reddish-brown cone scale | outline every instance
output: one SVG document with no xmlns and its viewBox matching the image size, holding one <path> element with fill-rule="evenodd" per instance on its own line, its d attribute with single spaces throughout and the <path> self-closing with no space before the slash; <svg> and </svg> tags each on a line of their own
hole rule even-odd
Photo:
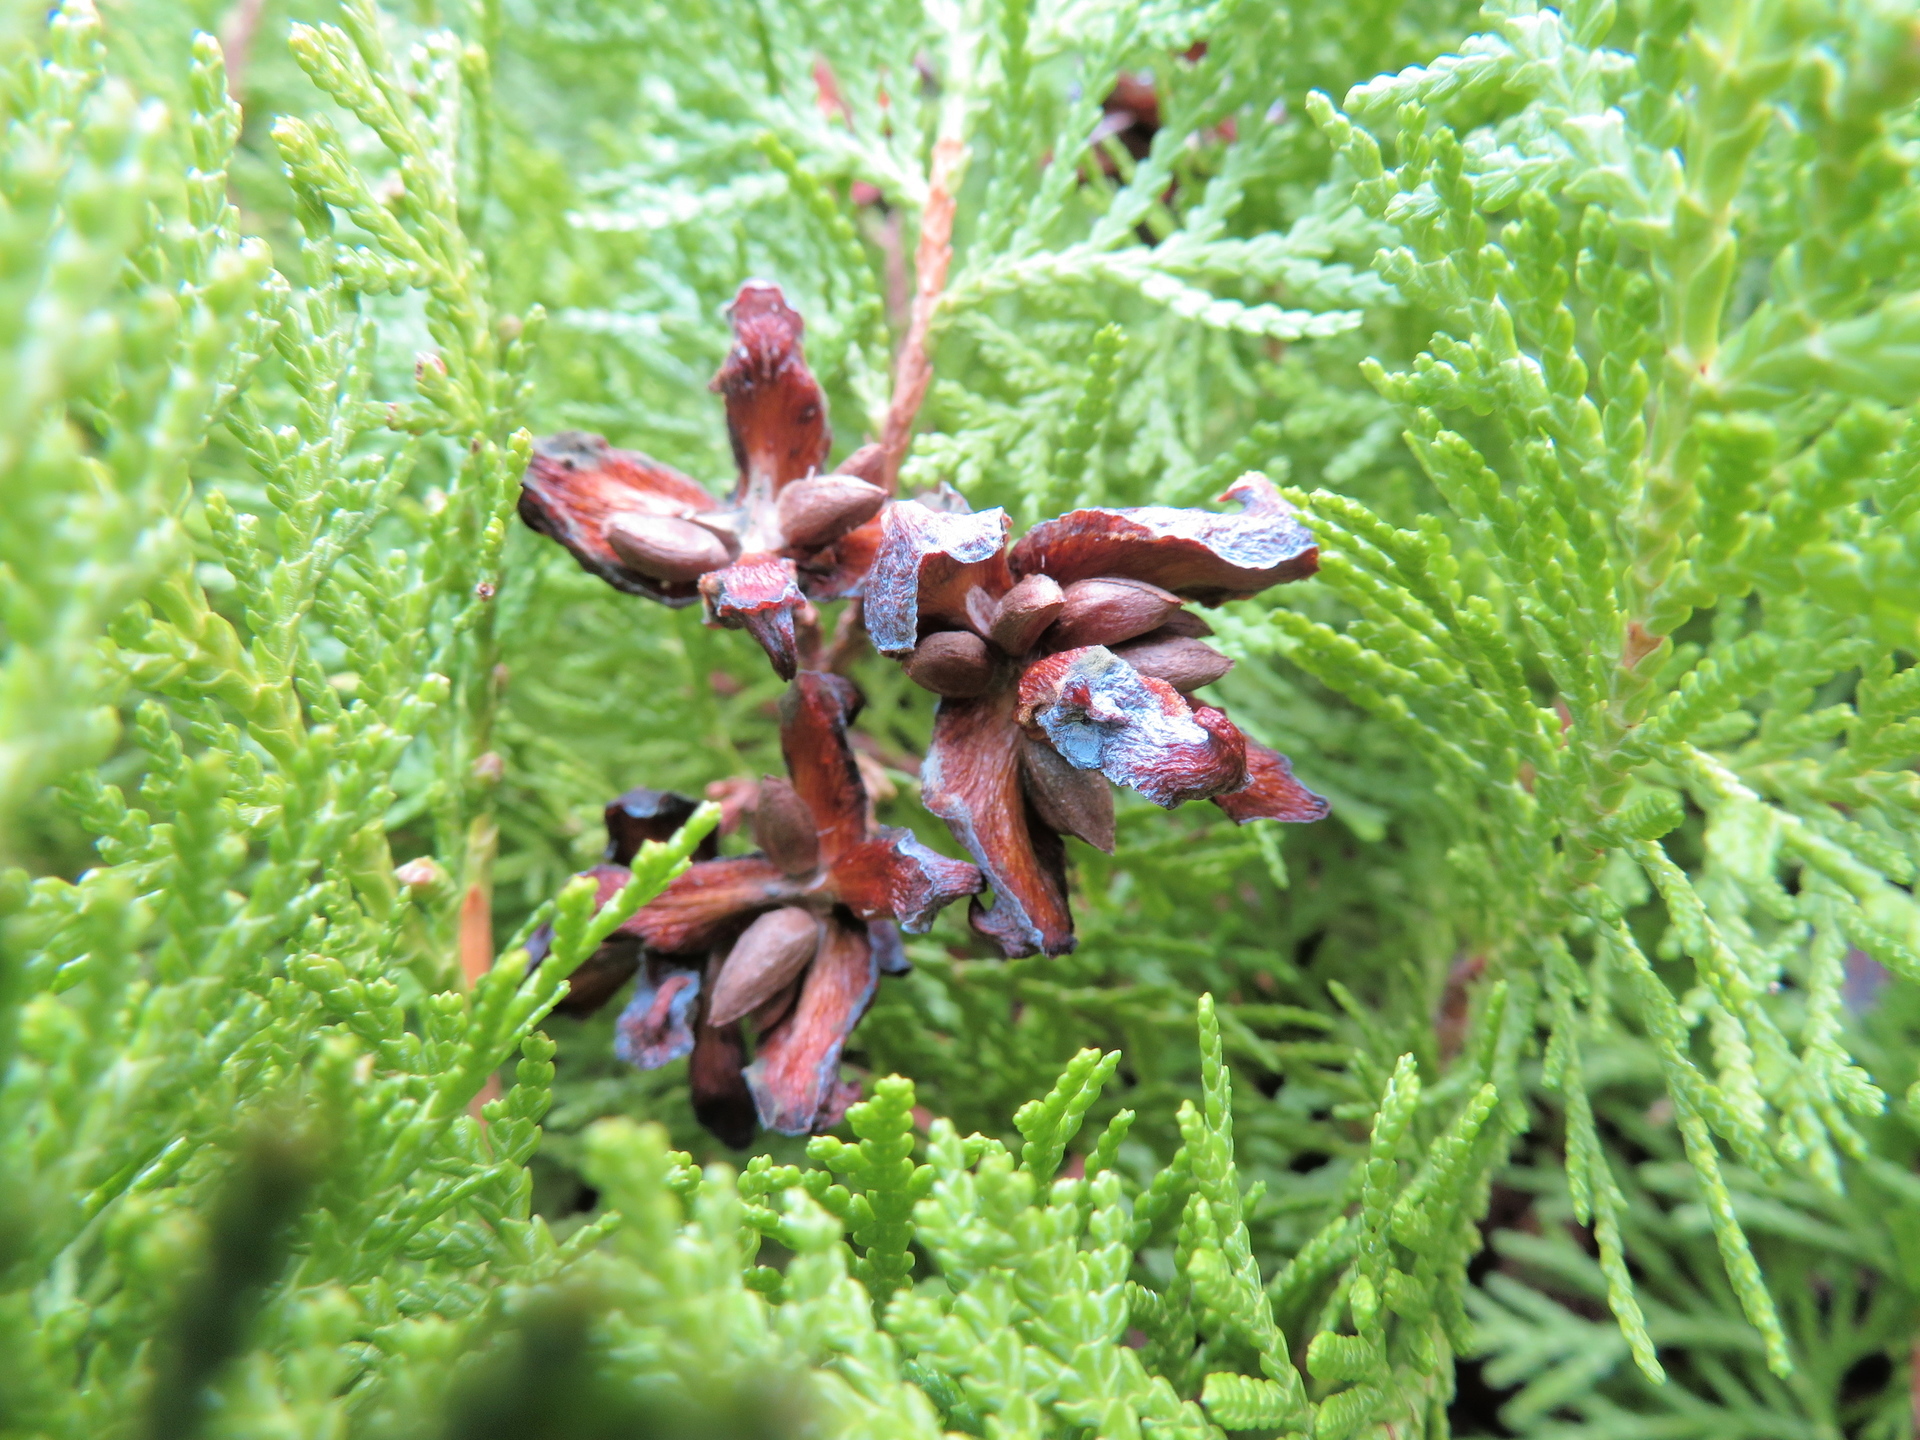
<svg viewBox="0 0 1920 1440">
<path fill-rule="evenodd" d="M 855 686 L 838 676 L 801 671 L 781 703 L 781 735 L 790 781 L 768 777 L 759 784 L 754 829 L 761 850 L 748 856 L 700 859 L 609 938 L 608 947 L 628 946 L 630 975 L 646 959 L 640 984 L 617 1025 L 616 1054 L 649 1069 L 687 1055 L 695 1112 L 720 1139 L 739 1146 L 750 1139 L 754 1121 L 783 1133 L 802 1134 L 832 1126 L 858 1092 L 839 1080 L 840 1050 L 871 1000 L 879 974 L 905 970 L 898 931 L 923 932 L 943 905 L 983 888 L 975 866 L 936 854 L 904 829 L 874 826 L 846 727 L 861 703 Z M 599 866 L 602 903 L 626 881 L 624 868 Z"/>
<path fill-rule="evenodd" d="M 972 923 L 1011 956 L 1069 951 L 1075 942 L 1066 894 L 1063 833 L 1112 850 L 1114 810 L 1105 780 L 1131 787 L 1163 807 L 1210 798 L 1238 823 L 1262 817 L 1303 822 L 1326 814 L 1326 803 L 1294 780 L 1286 758 L 1248 739 L 1219 709 L 1194 701 L 1189 692 L 1222 676 L 1231 663 L 1200 641 L 1209 628 L 1183 607 L 1192 600 L 1210 606 L 1313 574 L 1318 562 L 1314 539 L 1268 481 L 1249 474 L 1225 492 L 1243 508 L 1230 514 L 1164 507 L 1080 510 L 1037 526 L 1009 551 L 1005 512 L 951 513 L 908 501 L 888 505 L 865 593 L 865 620 L 876 648 L 901 660 L 911 678 L 942 697 L 922 775 L 924 802 L 950 826 L 994 887 L 992 908 L 973 902 Z"/>
<path fill-rule="evenodd" d="M 523 482 L 519 513 L 530 527 L 561 542 L 586 569 L 619 589 L 677 607 L 702 599 L 708 623 L 751 632 L 785 679 L 802 663 L 795 619 L 811 619 L 808 600 L 841 598 L 856 592 L 879 536 L 875 517 L 884 503 L 877 446 L 857 451 L 832 475 L 820 475 L 831 441 L 824 395 L 803 359 L 803 322 L 775 285 L 749 280 L 728 309 L 734 342 L 711 387 L 723 397 L 737 475 L 732 495 L 723 502 L 692 479 L 635 451 L 615 449 L 600 437 L 572 431 L 539 441 Z"/>
</svg>

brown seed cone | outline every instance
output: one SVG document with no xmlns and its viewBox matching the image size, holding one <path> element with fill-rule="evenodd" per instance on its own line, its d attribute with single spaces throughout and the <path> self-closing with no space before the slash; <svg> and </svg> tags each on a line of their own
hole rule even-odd
<svg viewBox="0 0 1920 1440">
<path fill-rule="evenodd" d="M 610 937 L 572 973 L 567 982 L 567 989 L 553 1007 L 554 1013 L 576 1017 L 585 1017 L 596 1012 L 636 974 L 641 962 L 641 948 L 637 941 L 617 934 Z"/>
<path fill-rule="evenodd" d="M 732 558 L 724 541 L 710 529 L 679 517 L 633 513 L 610 518 L 605 527 L 605 540 L 620 559 L 635 570 L 654 579 L 667 582 L 692 581 L 713 570 L 726 566 Z"/>
<path fill-rule="evenodd" d="M 1049 575 L 1031 575 L 1020 581 L 1000 599 L 990 625 L 989 637 L 996 646 L 1011 657 L 1027 654 L 1045 630 L 1058 619 L 1065 607 L 1065 597 L 1061 587 Z"/>
<path fill-rule="evenodd" d="M 1067 761 L 1050 745 L 1022 736 L 1022 765 L 1028 798 L 1041 819 L 1060 833 L 1071 834 L 1109 854 L 1115 845 L 1115 814 L 1111 786 L 1099 771 L 1078 769 Z"/>
<path fill-rule="evenodd" d="M 905 658 L 904 667 L 911 680 L 936 694 L 951 698 L 970 698 L 984 693 L 992 680 L 993 662 L 984 641 L 970 631 L 943 631 L 928 636 Z"/>
<path fill-rule="evenodd" d="M 817 821 L 790 781 L 769 776 L 762 779 L 754 819 L 754 836 L 761 849 L 786 875 L 798 877 L 811 874 L 818 866 L 820 855 Z"/>
<path fill-rule="evenodd" d="M 1234 662 L 1197 639 L 1171 634 L 1153 634 L 1128 644 L 1114 647 L 1115 653 L 1132 665 L 1142 674 L 1164 680 L 1182 693 L 1190 692 L 1220 679 L 1233 667 Z"/>
<path fill-rule="evenodd" d="M 1178 597 L 1147 582 L 1103 577 L 1077 581 L 1064 588 L 1064 607 L 1048 637 L 1049 646 L 1059 649 L 1116 644 L 1156 629 L 1182 608 Z"/>
<path fill-rule="evenodd" d="M 878 487 L 853 476 L 836 474 L 791 482 L 779 492 L 776 503 L 778 522 L 787 547 L 809 549 L 826 545 L 873 518 L 885 502 L 886 493 Z"/>
<path fill-rule="evenodd" d="M 666 842 L 697 810 L 698 801 L 674 792 L 635 787 L 605 805 L 603 814 L 609 839 L 604 862 L 614 865 L 629 865 L 645 841 Z M 692 856 L 697 860 L 710 860 L 717 854 L 718 834 L 709 834 Z"/>
<path fill-rule="evenodd" d="M 748 1013 L 788 985 L 812 959 L 820 943 L 820 925 L 811 911 L 795 906 L 772 910 L 758 917 L 735 942 L 716 983 L 709 1006 L 709 1023 L 727 1024 Z"/>
</svg>

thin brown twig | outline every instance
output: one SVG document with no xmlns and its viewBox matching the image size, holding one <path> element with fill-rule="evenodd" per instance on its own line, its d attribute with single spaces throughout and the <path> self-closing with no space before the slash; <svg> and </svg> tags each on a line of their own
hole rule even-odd
<svg viewBox="0 0 1920 1440">
<path fill-rule="evenodd" d="M 863 598 L 856 596 L 849 600 L 837 623 L 833 637 L 823 653 L 818 668 L 836 674 L 847 675 L 853 665 L 867 649 L 867 635 L 863 620 Z"/>
<path fill-rule="evenodd" d="M 237 104 L 244 106 L 243 93 L 244 77 L 267 0 L 237 0 L 220 26 L 220 42 L 225 64 L 229 97 Z"/>
<path fill-rule="evenodd" d="M 882 486 L 891 494 L 897 487 L 899 469 L 910 445 L 913 424 L 931 383 L 932 367 L 929 344 L 934 315 L 945 288 L 952 257 L 951 243 L 958 185 L 969 153 L 958 133 L 943 133 L 935 142 L 929 176 L 929 192 L 923 212 L 915 260 L 916 286 L 909 329 L 896 363 L 892 396 L 881 441 L 883 455 Z"/>
<path fill-rule="evenodd" d="M 476 819 L 469 828 L 468 869 L 472 878 L 462 898 L 458 924 L 457 947 L 463 985 L 470 993 L 491 968 L 494 962 L 491 902 L 492 864 L 498 841 L 498 831 L 490 819 Z M 502 1092 L 497 1075 L 490 1075 L 467 1109 L 470 1116 L 484 1124 L 483 1106 Z"/>
<path fill-rule="evenodd" d="M 901 331 L 911 323 L 912 287 L 904 255 L 902 211 L 893 208 L 881 220 L 870 227 L 870 232 L 883 256 L 884 298 L 888 323 Z"/>
<path fill-rule="evenodd" d="M 794 609 L 795 647 L 799 670 L 816 670 L 824 668 L 820 662 L 823 640 L 819 614 L 811 604 L 803 602 Z"/>
<path fill-rule="evenodd" d="M 463 982 L 470 991 L 491 968 L 494 959 L 492 946 L 490 896 L 488 888 L 481 882 L 469 886 L 463 898 L 459 923 L 459 952 Z"/>
</svg>

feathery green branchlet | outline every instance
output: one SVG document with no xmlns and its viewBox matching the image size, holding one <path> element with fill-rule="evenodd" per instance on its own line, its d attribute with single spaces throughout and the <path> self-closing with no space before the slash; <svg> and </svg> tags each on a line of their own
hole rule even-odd
<svg viewBox="0 0 1920 1440">
<path fill-rule="evenodd" d="M 0 1435 L 466 1436 L 502 1414 L 598 1433 L 1024 1437 L 1278 1435 L 1571 1437 L 1907 1434 L 1916 1328 L 1920 745 L 1919 52 L 1905 7 L 1812 0 L 1140 4 L 965 3 L 269 5 L 245 51 L 193 33 L 191 6 L 0 3 Z M 512 520 L 532 433 L 586 427 L 706 478 L 730 471 L 707 381 L 725 352 L 719 306 L 751 275 L 776 280 L 801 312 L 844 455 L 884 426 L 937 133 L 966 143 L 952 270 L 928 317 L 935 377 L 902 476 L 1032 520 L 1078 504 L 1204 504 L 1250 468 L 1287 487 L 1320 545 L 1318 580 L 1206 613 L 1235 670 L 1210 693 L 1334 804 L 1309 830 L 1123 812 L 1115 854 L 1073 848 L 1080 949 L 1058 959 L 989 959 L 952 919 L 916 940 L 847 1050 L 865 1093 L 833 1135 L 722 1155 L 693 1123 L 678 1076 L 613 1062 L 606 1022 L 546 1018 L 570 971 L 689 860 L 713 814 L 641 855 L 609 907 L 566 878 L 595 860 L 608 795 L 776 772 L 771 677 L 745 637 L 624 603 Z M 930 707 L 894 668 L 857 657 L 861 771 L 882 820 L 945 844 L 916 801 Z M 522 943 L 550 920 L 555 940 L 531 975 Z"/>
</svg>

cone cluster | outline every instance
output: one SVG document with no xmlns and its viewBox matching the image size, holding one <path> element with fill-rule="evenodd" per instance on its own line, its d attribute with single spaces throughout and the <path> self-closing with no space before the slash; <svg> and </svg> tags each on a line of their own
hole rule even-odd
<svg viewBox="0 0 1920 1440">
<path fill-rule="evenodd" d="M 1287 758 L 1251 739 L 1195 692 L 1225 676 L 1233 662 L 1205 642 L 1212 630 L 1194 610 L 1312 575 L 1318 549 L 1296 513 L 1262 476 L 1246 475 L 1222 496 L 1238 509 L 1084 508 L 1036 526 L 1012 546 L 1005 511 L 972 512 L 951 489 L 909 500 L 889 495 L 878 445 L 862 447 L 830 471 L 826 399 L 803 359 L 803 322 L 774 285 L 748 281 L 728 310 L 735 341 L 712 386 L 723 397 L 737 473 L 728 499 L 644 455 L 574 431 L 539 442 L 522 488 L 521 516 L 615 588 L 673 606 L 702 602 L 707 623 L 751 632 L 789 687 L 780 711 L 787 776 L 721 783 L 731 797 L 749 797 L 754 853 L 725 858 L 710 849 L 575 972 L 561 1010 L 588 1013 L 638 977 L 617 1028 L 616 1053 L 646 1069 L 686 1058 L 696 1114 L 723 1141 L 745 1145 L 756 1124 L 795 1135 L 833 1126 L 859 1091 L 841 1078 L 841 1051 L 884 975 L 907 968 L 900 932 L 921 933 L 945 904 L 969 896 L 971 926 L 1008 957 L 1073 949 L 1063 836 L 1113 850 L 1115 783 L 1166 807 L 1209 799 L 1233 819 L 1318 820 L 1327 805 L 1293 778 Z M 847 731 L 862 702 L 851 680 L 826 671 L 815 601 L 853 600 L 848 619 L 938 701 L 933 740 L 922 766 L 922 799 L 971 857 L 972 864 L 936 854 L 906 830 L 876 825 Z M 691 798 L 641 789 L 607 806 L 608 859 L 594 870 L 602 903 L 620 890 L 639 843 L 668 836 L 694 809 Z"/>
</svg>

